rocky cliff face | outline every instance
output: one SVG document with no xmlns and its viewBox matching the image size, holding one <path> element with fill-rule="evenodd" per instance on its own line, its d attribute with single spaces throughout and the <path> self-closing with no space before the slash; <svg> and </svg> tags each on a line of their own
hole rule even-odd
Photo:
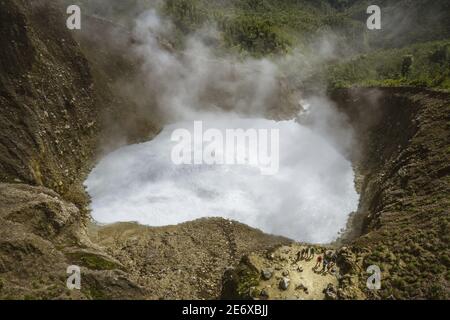
<svg viewBox="0 0 450 320">
<path fill-rule="evenodd" d="M 84 225 L 80 223 L 81 212 L 75 205 L 64 200 L 54 191 L 44 187 L 39 187 L 22 184 L 10 184 L 0 183 L 0 298 L 5 299 L 88 299 L 111 298 L 134 298 L 141 297 L 143 290 L 131 281 L 118 261 L 107 255 L 97 246 L 90 241 L 86 234 Z M 82 269 L 82 289 L 70 291 L 66 288 L 67 268 L 71 265 L 79 265 Z"/>
<path fill-rule="evenodd" d="M 351 117 L 358 134 L 361 152 L 355 159 L 357 170 L 362 177 L 361 192 L 361 201 L 358 215 L 360 219 L 362 235 L 351 242 L 356 248 L 370 248 L 370 253 L 364 258 L 363 269 L 372 264 L 380 265 L 384 277 L 383 287 L 376 295 L 385 298 L 392 296 L 398 298 L 446 298 L 449 293 L 449 239 L 450 223 L 450 94 L 413 88 L 386 88 L 384 89 L 361 89 L 337 92 L 335 98 Z"/>
<path fill-rule="evenodd" d="M 2 109 L 0 131 L 0 177 L 3 182 L 24 183 L 48 187 L 69 198 L 77 193 L 80 181 L 85 175 L 93 157 L 96 136 L 97 112 L 93 95 L 93 83 L 88 64 L 65 25 L 64 17 L 55 2 L 46 1 L 9 1 L 1 1 L 0 20 L 0 39 L 2 46 L 0 53 L 0 104 Z"/>
<path fill-rule="evenodd" d="M 129 281 L 113 259 L 107 256 L 87 238 L 86 232 L 89 216 L 86 208 L 87 198 L 81 184 L 93 162 L 98 132 L 98 117 L 92 77 L 87 61 L 65 26 L 65 17 L 57 2 L 45 1 L 17 1 L 8 0 L 0 2 L 0 39 L 2 46 L 0 53 L 0 103 L 2 111 L 0 118 L 0 270 L 0 298 L 92 298 L 104 296 L 115 297 L 131 297 L 141 293 L 139 289 Z M 72 264 L 88 264 L 85 273 L 84 289 L 80 292 L 68 291 L 66 287 L 66 268 Z M 100 290 L 105 286 L 113 291 Z M 118 285 L 119 290 L 113 289 L 114 283 Z"/>
</svg>

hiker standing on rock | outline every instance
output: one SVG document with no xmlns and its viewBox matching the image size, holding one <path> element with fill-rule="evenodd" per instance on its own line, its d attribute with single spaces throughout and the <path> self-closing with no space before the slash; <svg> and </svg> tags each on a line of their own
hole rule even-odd
<svg viewBox="0 0 450 320">
<path fill-rule="evenodd" d="M 327 268 L 329 264 L 330 260 L 330 257 L 328 253 L 325 253 L 324 255 L 323 262 L 322 273 L 326 273 L 328 269 Z"/>
<path fill-rule="evenodd" d="M 300 250 L 299 250 L 297 254 L 297 257 L 296 262 L 298 262 L 302 260 L 304 252 L 304 249 Z"/>
<path fill-rule="evenodd" d="M 331 255 L 328 267 L 328 270 L 326 271 L 330 272 L 335 265 L 336 264 L 337 256 L 336 252 L 335 252 Z"/>
<path fill-rule="evenodd" d="M 299 261 L 300 260 L 306 259 L 307 253 L 308 248 L 307 250 L 307 248 L 303 248 L 301 251 L 300 257 Z"/>
<path fill-rule="evenodd" d="M 308 259 L 310 260 L 314 258 L 315 251 L 314 247 L 310 247 L 309 250 L 309 254 Z"/>
</svg>

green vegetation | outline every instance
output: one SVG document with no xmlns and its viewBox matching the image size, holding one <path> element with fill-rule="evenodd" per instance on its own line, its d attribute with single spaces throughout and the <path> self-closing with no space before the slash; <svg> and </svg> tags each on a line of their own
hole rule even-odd
<svg viewBox="0 0 450 320">
<path fill-rule="evenodd" d="M 89 253 L 85 252 L 75 252 L 67 254 L 67 255 L 70 260 L 74 263 L 88 268 L 94 270 L 106 270 L 121 269 L 120 265 L 112 261 L 106 259 L 96 254 Z"/>
<path fill-rule="evenodd" d="M 98 286 L 92 286 L 85 290 L 84 288 L 83 291 L 90 299 L 97 300 L 108 300 L 109 298 L 107 294 Z"/>
<path fill-rule="evenodd" d="M 239 275 L 239 280 L 237 290 L 238 296 L 245 298 L 249 298 L 252 295 L 256 293 L 252 291 L 252 288 L 257 286 L 259 283 L 259 273 L 255 270 L 249 268 L 247 269 L 240 269 L 238 273 Z"/>
<path fill-rule="evenodd" d="M 334 88 L 338 88 L 354 86 L 409 86 L 428 87 L 450 90 L 450 41 L 439 41 L 437 42 L 422 43 L 399 49 L 380 50 L 373 53 L 362 54 L 345 62 L 330 66 L 327 70 L 328 83 Z"/>
<path fill-rule="evenodd" d="M 167 0 L 163 9 L 165 14 L 170 15 L 177 28 L 184 32 L 190 32 L 194 31 L 200 27 L 208 18 L 208 13 L 201 4 L 199 0 Z"/>
<path fill-rule="evenodd" d="M 287 52 L 292 45 L 293 41 L 283 32 L 269 19 L 256 15 L 241 15 L 235 18 L 224 26 L 225 32 L 225 41 L 228 46 L 233 47 L 241 51 L 243 50 L 264 55 L 275 53 Z"/>
<path fill-rule="evenodd" d="M 351 29 L 353 34 L 358 32 L 355 23 L 343 15 L 338 13 L 327 1 L 289 0 L 243 0 L 239 1 L 175 0 L 168 0 L 162 9 L 163 13 L 171 18 L 178 30 L 182 33 L 191 32 L 198 29 L 206 23 L 214 24 L 222 34 L 223 43 L 226 47 L 242 53 L 248 53 L 255 56 L 285 53 L 294 47 L 305 45 L 321 32 L 338 29 L 347 30 Z"/>
<path fill-rule="evenodd" d="M 197 30 L 207 23 L 214 24 L 221 33 L 221 47 L 246 55 L 267 56 L 290 52 L 294 48 L 300 48 L 314 56 L 314 50 L 311 46 L 320 34 L 328 34 L 334 36 L 336 49 L 340 56 L 338 60 L 325 62 L 321 71 L 302 83 L 317 83 L 317 80 L 325 82 L 331 89 L 354 86 L 415 86 L 445 89 L 450 89 L 449 41 L 450 33 L 448 26 L 449 12 L 449 4 L 444 1 L 421 1 L 412 5 L 407 1 L 383 0 L 379 4 L 383 9 L 383 28 L 379 31 L 368 31 L 365 26 L 367 6 L 371 3 L 361 0 L 321 0 L 317 1 L 299 0 L 208 0 L 168 0 L 161 11 L 171 18 L 181 35 Z"/>
</svg>

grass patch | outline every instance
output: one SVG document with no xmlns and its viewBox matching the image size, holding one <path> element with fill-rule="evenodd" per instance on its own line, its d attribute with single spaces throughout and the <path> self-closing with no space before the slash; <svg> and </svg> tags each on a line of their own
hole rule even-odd
<svg viewBox="0 0 450 320">
<path fill-rule="evenodd" d="M 121 269 L 121 266 L 114 262 L 106 259 L 98 255 L 90 253 L 82 252 L 76 252 L 67 254 L 66 255 L 72 263 L 80 265 L 93 270 L 106 270 Z"/>
</svg>

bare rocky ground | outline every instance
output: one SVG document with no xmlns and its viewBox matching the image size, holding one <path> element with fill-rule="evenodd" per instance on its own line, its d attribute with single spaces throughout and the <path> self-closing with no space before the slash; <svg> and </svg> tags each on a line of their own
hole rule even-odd
<svg viewBox="0 0 450 320">
<path fill-rule="evenodd" d="M 121 223 L 103 227 L 91 231 L 96 242 L 105 248 L 108 253 L 120 261 L 136 282 L 147 290 L 146 298 L 155 299 L 208 299 L 220 297 L 222 275 L 226 269 L 236 265 L 242 256 L 251 252 L 258 252 L 271 246 L 291 242 L 287 239 L 268 235 L 240 223 L 219 218 L 211 218 L 193 221 L 174 226 L 162 227 L 148 227 L 130 223 Z"/>
<path fill-rule="evenodd" d="M 299 257 L 299 253 L 305 249 L 307 250 L 312 247 L 295 243 L 288 245 L 281 245 L 267 251 L 263 254 L 253 253 L 245 257 L 237 270 L 227 270 L 224 277 L 224 283 L 222 297 L 227 298 L 234 298 L 237 291 L 243 298 L 245 297 L 262 300 L 268 299 L 291 300 L 310 300 L 337 299 L 337 292 L 338 280 L 340 277 L 338 265 L 323 270 L 323 264 L 317 261 L 318 256 L 323 257 L 326 253 L 331 257 L 335 252 L 335 250 L 314 245 L 315 253 L 304 257 Z M 234 277 L 241 277 L 245 271 L 246 282 L 241 282 L 238 287 L 234 287 L 236 283 L 234 281 Z M 241 268 L 244 264 L 247 268 Z"/>
<path fill-rule="evenodd" d="M 148 299 L 189 298 L 193 299 L 236 298 L 262 298 L 261 291 L 266 290 L 269 298 L 398 299 L 448 298 L 449 288 L 450 131 L 450 94 L 412 88 L 366 89 L 343 90 L 332 95 L 340 108 L 347 113 L 358 134 L 360 145 L 353 156 L 361 198 L 360 208 L 349 223 L 354 233 L 348 233 L 327 249 L 336 250 L 339 277 L 310 273 L 311 262 L 292 263 L 299 245 L 279 237 L 270 236 L 238 223 L 220 219 L 206 219 L 160 228 L 151 228 L 128 223 L 100 227 L 90 223 L 87 197 L 81 184 L 90 168 L 99 156 L 97 147 L 104 144 L 104 131 L 119 132 L 125 143 L 149 137 L 159 127 L 149 120 L 119 124 L 125 102 L 111 94 L 113 79 L 88 52 L 84 52 L 66 29 L 53 26 L 66 23 L 57 2 L 5 0 L 0 2 L 0 41 L 3 45 L 0 51 L 0 223 L 0 299 Z M 82 290 L 69 291 L 66 287 L 66 268 L 73 263 L 82 267 Z M 375 292 L 366 289 L 366 269 L 371 264 L 379 265 L 382 271 L 382 289 Z M 287 291 L 279 287 L 280 277 L 289 277 L 291 286 Z M 275 273 L 266 281 L 261 273 L 266 268 Z M 301 284 L 308 288 L 309 294 L 295 289 Z M 103 122 L 103 112 L 116 115 Z M 144 117 L 134 108 L 135 121 Z"/>
</svg>

